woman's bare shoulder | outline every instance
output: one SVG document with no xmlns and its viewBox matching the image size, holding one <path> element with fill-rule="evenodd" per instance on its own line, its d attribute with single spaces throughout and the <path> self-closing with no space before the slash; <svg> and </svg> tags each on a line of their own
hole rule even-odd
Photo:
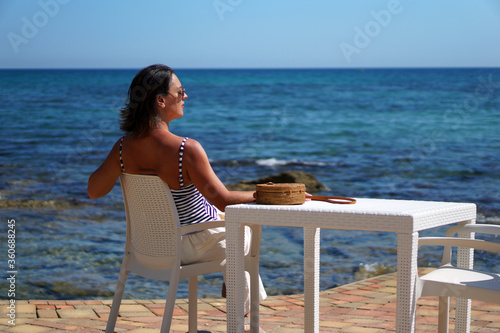
<svg viewBox="0 0 500 333">
<path fill-rule="evenodd" d="M 206 157 L 206 153 L 203 147 L 197 140 L 189 138 L 190 139 L 186 140 L 184 148 L 185 154 L 188 157 L 197 158 L 195 159 Z"/>
<path fill-rule="evenodd" d="M 203 149 L 202 145 L 196 140 L 191 138 L 187 138 L 186 142 L 185 143 L 185 147 L 187 147 L 193 149 Z"/>
</svg>

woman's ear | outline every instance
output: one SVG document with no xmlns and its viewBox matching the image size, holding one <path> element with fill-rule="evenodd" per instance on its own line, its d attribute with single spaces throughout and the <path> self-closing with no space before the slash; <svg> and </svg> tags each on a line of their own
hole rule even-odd
<svg viewBox="0 0 500 333">
<path fill-rule="evenodd" d="M 165 108 L 166 104 L 166 96 L 160 94 L 156 96 L 155 100 L 157 105 L 161 108 Z"/>
</svg>

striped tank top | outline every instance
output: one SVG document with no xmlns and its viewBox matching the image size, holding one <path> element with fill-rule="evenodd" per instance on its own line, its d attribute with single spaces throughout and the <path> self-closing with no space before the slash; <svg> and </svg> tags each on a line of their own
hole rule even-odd
<svg viewBox="0 0 500 333">
<path fill-rule="evenodd" d="M 193 183 L 185 187 L 184 186 L 182 171 L 182 165 L 185 141 L 186 142 L 188 138 L 186 137 L 182 142 L 179 151 L 179 182 L 181 188 L 176 190 L 171 189 L 171 193 L 175 202 L 181 225 L 186 225 L 210 221 L 218 219 L 218 212 L 216 208 L 206 200 L 206 199 L 198 190 Z M 120 162 L 123 173 L 125 170 L 122 158 L 122 150 L 123 136 L 120 141 Z"/>
</svg>

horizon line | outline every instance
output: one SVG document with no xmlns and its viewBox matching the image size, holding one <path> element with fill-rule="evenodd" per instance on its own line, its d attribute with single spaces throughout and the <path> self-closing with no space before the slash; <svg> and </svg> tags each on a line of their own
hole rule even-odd
<svg viewBox="0 0 500 333">
<path fill-rule="evenodd" d="M 493 69 L 500 68 L 500 66 L 397 66 L 393 67 L 379 66 L 369 66 L 365 67 L 182 67 L 172 68 L 175 70 L 361 70 L 384 69 Z M 0 70 L 139 70 L 146 67 L 0 67 Z"/>
</svg>

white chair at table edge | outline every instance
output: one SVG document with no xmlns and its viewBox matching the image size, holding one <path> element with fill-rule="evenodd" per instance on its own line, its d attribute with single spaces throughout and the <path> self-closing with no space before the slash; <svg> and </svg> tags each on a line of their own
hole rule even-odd
<svg viewBox="0 0 500 333">
<path fill-rule="evenodd" d="M 439 296 L 439 313 L 438 332 L 448 332 L 449 316 L 449 297 L 453 297 L 467 299 L 472 299 L 481 301 L 500 304 L 500 274 L 480 271 L 455 267 L 451 264 L 452 258 L 452 247 L 456 247 L 491 251 L 500 253 L 500 243 L 475 239 L 452 237 L 456 234 L 463 235 L 469 235 L 473 238 L 476 233 L 490 234 L 500 236 L 500 225 L 480 224 L 468 224 L 466 225 L 458 225 L 450 227 L 447 232 L 445 237 L 421 237 L 419 240 L 419 246 L 426 245 L 437 245 L 444 246 L 443 258 L 440 267 L 433 271 L 417 279 L 417 298 L 424 296 Z M 471 328 L 467 327 L 465 329 L 469 330 Z"/>
<path fill-rule="evenodd" d="M 180 227 L 179 220 L 176 207 L 168 185 L 157 176 L 129 174 L 124 173 L 120 177 L 126 215 L 126 242 L 123 260 L 111 309 L 106 329 L 107 333 L 113 332 L 115 325 L 128 274 L 130 272 L 146 278 L 163 281 L 169 281 L 169 286 L 163 319 L 160 332 L 167 333 L 170 329 L 179 280 L 185 278 L 189 278 L 189 332 L 197 332 L 197 276 L 210 273 L 221 272 L 221 260 L 184 265 L 180 264 L 181 236 L 196 231 L 217 227 L 225 227 L 225 221 L 213 221 Z M 249 273 L 252 280 L 258 277 L 257 272 L 251 269 L 258 261 L 261 233 L 261 227 L 252 228 L 252 241 L 249 254 L 245 258 L 245 266 Z"/>
</svg>

